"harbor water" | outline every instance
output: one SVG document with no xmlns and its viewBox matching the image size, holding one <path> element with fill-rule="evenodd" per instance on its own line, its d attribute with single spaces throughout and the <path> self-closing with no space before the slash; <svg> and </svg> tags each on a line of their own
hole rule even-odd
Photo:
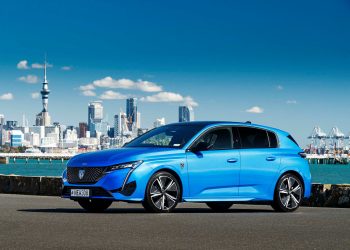
<svg viewBox="0 0 350 250">
<path fill-rule="evenodd" d="M 0 164 L 0 174 L 11 175 L 36 176 L 60 176 L 64 170 L 66 166 L 67 161 L 55 160 L 42 160 L 38 161 L 34 159 L 29 159 L 27 163 L 25 159 L 17 159 L 15 164 L 11 158 L 9 164 Z M 350 164 L 343 165 L 337 164 L 310 164 L 310 168 L 312 176 L 312 183 L 335 184 L 350 184 Z"/>
</svg>

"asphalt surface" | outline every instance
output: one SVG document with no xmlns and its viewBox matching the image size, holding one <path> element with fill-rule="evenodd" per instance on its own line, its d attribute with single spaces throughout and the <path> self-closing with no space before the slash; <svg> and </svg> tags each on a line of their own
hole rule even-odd
<svg viewBox="0 0 350 250">
<path fill-rule="evenodd" d="M 47 197 L 0 194 L 0 249 L 7 249 L 150 249 L 278 249 L 350 249 L 350 209 L 330 208 L 313 208 L 303 207 L 294 213 L 276 213 L 268 206 L 235 205 L 227 213 L 215 213 L 202 204 L 180 204 L 172 214 L 147 214 L 139 204 L 114 203 L 106 213 L 90 214 L 83 211 L 76 202 L 55 197 Z"/>
</svg>

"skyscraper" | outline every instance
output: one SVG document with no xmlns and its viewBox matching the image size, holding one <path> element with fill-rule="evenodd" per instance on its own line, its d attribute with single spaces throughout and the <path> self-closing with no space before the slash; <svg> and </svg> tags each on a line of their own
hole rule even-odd
<svg viewBox="0 0 350 250">
<path fill-rule="evenodd" d="M 114 116 L 114 137 L 122 136 L 129 133 L 129 130 L 127 122 L 127 116 L 125 113 L 121 112 L 119 114 Z"/>
<path fill-rule="evenodd" d="M 137 98 L 128 98 L 126 101 L 126 113 L 128 122 L 129 130 L 131 131 L 134 124 L 136 127 L 137 119 Z"/>
<path fill-rule="evenodd" d="M 79 125 L 79 138 L 85 138 L 86 136 L 86 131 L 88 130 L 88 126 L 87 123 L 83 122 L 80 122 Z"/>
<path fill-rule="evenodd" d="M 48 109 L 48 95 L 50 94 L 50 90 L 48 88 L 48 83 L 46 75 L 46 62 L 45 60 L 44 67 L 44 80 L 42 84 L 42 91 L 41 89 L 42 101 L 43 109 L 36 117 L 36 125 L 39 126 L 50 126 L 51 122 L 51 117 L 49 116 Z"/>
<path fill-rule="evenodd" d="M 3 114 L 0 114 L 0 146 L 4 145 L 3 144 L 3 127 L 5 124 L 5 118 Z"/>
<path fill-rule="evenodd" d="M 121 135 L 121 125 L 122 127 L 121 120 L 121 113 L 118 113 L 120 114 L 114 116 L 114 138 L 116 138 L 116 137 Z"/>
<path fill-rule="evenodd" d="M 142 128 L 141 127 L 141 113 L 139 112 L 137 112 L 136 127 L 138 129 Z"/>
<path fill-rule="evenodd" d="M 88 106 L 88 129 L 90 132 L 90 136 L 92 137 L 96 137 L 96 129 L 97 131 L 99 126 L 98 126 L 101 122 L 103 118 L 103 109 L 102 102 L 100 101 L 93 101 L 95 102 L 90 102 Z"/>
<path fill-rule="evenodd" d="M 190 106 L 179 106 L 179 122 L 189 122 L 194 120 L 194 116 L 192 107 Z"/>
</svg>

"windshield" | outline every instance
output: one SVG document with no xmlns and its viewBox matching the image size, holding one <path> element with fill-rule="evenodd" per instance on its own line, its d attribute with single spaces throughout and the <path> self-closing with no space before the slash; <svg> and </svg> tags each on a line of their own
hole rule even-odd
<svg viewBox="0 0 350 250">
<path fill-rule="evenodd" d="M 125 147 L 158 147 L 177 148 L 181 148 L 194 136 L 205 126 L 201 125 L 183 125 L 166 125 L 152 130 L 138 137 L 126 145 Z"/>
</svg>

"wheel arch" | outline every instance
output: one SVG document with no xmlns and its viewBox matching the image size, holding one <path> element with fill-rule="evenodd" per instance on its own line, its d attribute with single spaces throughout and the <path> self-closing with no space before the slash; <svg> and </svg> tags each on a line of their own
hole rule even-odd
<svg viewBox="0 0 350 250">
<path fill-rule="evenodd" d="M 275 195 L 275 191 L 278 183 L 282 176 L 288 174 L 293 174 L 297 176 L 300 180 L 302 182 L 303 188 L 303 197 L 305 193 L 305 183 L 303 178 L 301 174 L 298 172 L 294 170 L 288 170 L 283 172 L 281 173 L 283 174 L 280 174 L 277 180 L 275 186 L 274 193 Z"/>
<path fill-rule="evenodd" d="M 164 167 L 166 168 L 161 168 L 154 172 L 151 176 L 151 177 L 156 174 L 160 172 L 167 172 L 171 174 L 175 177 L 178 182 L 180 186 L 180 196 L 182 201 L 183 191 L 183 185 L 180 177 L 178 173 L 175 171 L 169 168 Z"/>
</svg>

